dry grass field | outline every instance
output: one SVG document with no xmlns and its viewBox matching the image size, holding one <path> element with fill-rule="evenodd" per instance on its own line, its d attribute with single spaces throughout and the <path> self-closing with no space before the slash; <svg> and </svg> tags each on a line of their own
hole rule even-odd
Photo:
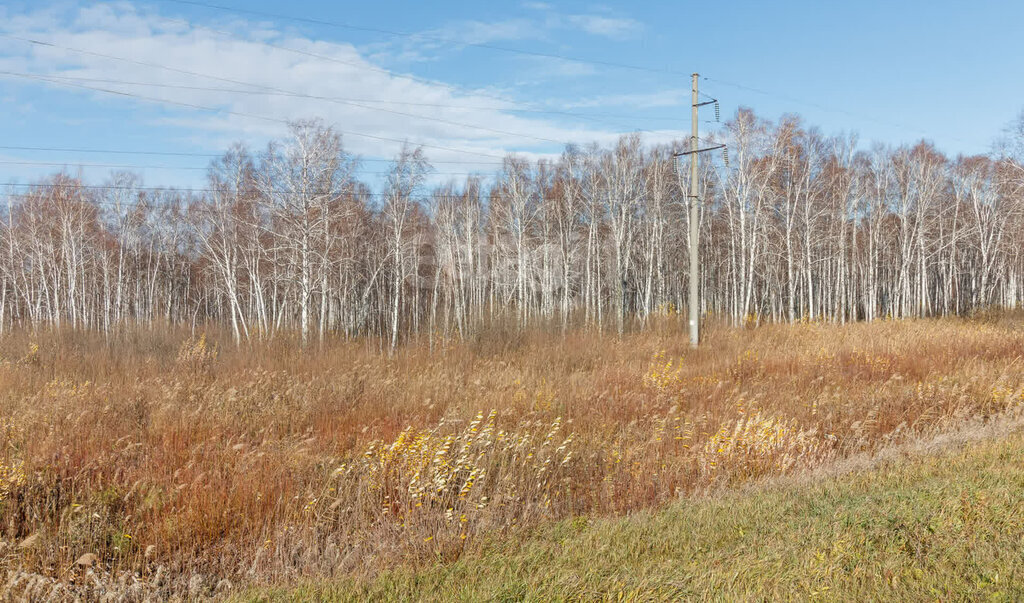
<svg viewBox="0 0 1024 603">
<path fill-rule="evenodd" d="M 245 588 L 230 599 L 241 601 L 666 601 L 670 600 L 803 601 L 1018 601 L 1024 598 L 1024 559 L 1020 544 L 1024 538 L 1024 466 L 1019 461 L 1024 451 L 1020 420 L 981 427 L 975 425 L 935 440 L 898 446 L 879 458 L 857 460 L 829 470 L 814 472 L 813 479 L 785 478 L 681 501 L 656 512 L 639 512 L 623 518 L 575 518 L 543 526 L 521 539 L 494 539 L 453 563 L 385 571 L 369 579 L 301 580 L 286 587 Z"/>
<path fill-rule="evenodd" d="M 845 325 L 813 324 L 736 329 L 712 326 L 700 351 L 689 351 L 683 333 L 670 323 L 619 339 L 595 334 L 498 333 L 433 349 L 410 344 L 391 358 L 362 343 L 332 343 L 307 351 L 285 342 L 236 348 L 220 332 L 201 337 L 170 331 L 139 331 L 107 340 L 79 333 L 8 333 L 0 341 L 0 597 L 60 598 L 112 596 L 127 599 L 222 596 L 314 580 L 371 582 L 392 572 L 458 565 L 496 542 L 518 542 L 561 519 L 618 517 L 777 476 L 793 475 L 998 417 L 1014 416 L 1024 405 L 1024 329 L 1019 318 L 1005 315 L 963 320 L 886 321 Z"/>
</svg>

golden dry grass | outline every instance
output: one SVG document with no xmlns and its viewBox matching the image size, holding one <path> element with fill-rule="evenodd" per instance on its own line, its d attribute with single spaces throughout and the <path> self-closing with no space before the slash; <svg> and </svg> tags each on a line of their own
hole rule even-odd
<svg viewBox="0 0 1024 603">
<path fill-rule="evenodd" d="M 1020 554 L 1024 531 L 1024 466 L 1017 462 L 1024 450 L 1019 418 L 956 431 L 955 443 L 945 439 L 890 448 L 885 460 L 872 459 L 857 470 L 836 475 L 780 479 L 669 505 L 664 509 L 617 518 L 578 517 L 545 525 L 523 538 L 492 541 L 453 563 L 384 571 L 371 578 L 308 579 L 285 585 L 243 589 L 228 600 L 261 602 L 392 601 L 1019 601 L 1024 597 L 1024 555 Z"/>
<path fill-rule="evenodd" d="M 221 594 L 245 584 L 281 584 L 307 577 L 368 576 L 399 564 L 451 563 L 486 539 L 516 538 L 546 521 L 580 515 L 614 515 L 655 507 L 688 494 L 812 468 L 918 436 L 950 430 L 963 422 L 1015 413 L 1024 405 L 1024 332 L 1013 318 L 711 329 L 704 347 L 692 353 L 671 323 L 619 340 L 594 334 L 493 336 L 438 347 L 410 346 L 389 359 L 362 343 L 333 343 L 305 352 L 286 342 L 236 349 L 215 333 L 200 339 L 169 331 L 132 332 L 107 342 L 81 333 L 9 334 L 0 343 L 0 539 L 0 566 L 9 570 L 2 595 L 91 596 L 103 591 L 134 597 Z"/>
</svg>

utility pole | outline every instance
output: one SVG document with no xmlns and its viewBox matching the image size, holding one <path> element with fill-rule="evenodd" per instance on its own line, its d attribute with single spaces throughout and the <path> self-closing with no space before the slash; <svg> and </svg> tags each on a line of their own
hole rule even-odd
<svg viewBox="0 0 1024 603">
<path fill-rule="evenodd" d="M 697 349 L 700 339 L 700 308 L 699 289 L 700 273 L 699 250 L 699 197 L 698 174 L 698 157 L 700 153 L 725 148 L 724 143 L 702 149 L 698 148 L 699 140 L 698 124 L 699 120 L 699 107 L 714 104 L 717 118 L 719 112 L 717 99 L 700 103 L 698 87 L 699 73 L 692 73 L 691 146 L 689 151 L 675 153 L 676 158 L 690 154 L 689 226 L 689 256 L 690 260 L 689 273 L 688 309 L 690 342 L 691 348 Z M 728 166 L 727 154 L 725 160 Z"/>
<path fill-rule="evenodd" d="M 690 259 L 688 304 L 690 343 L 691 348 L 696 349 L 699 344 L 699 293 L 698 289 L 699 271 L 699 255 L 698 166 L 698 121 L 699 117 L 698 112 L 699 101 L 698 90 L 698 73 L 692 73 L 691 144 L 690 173 L 689 252 Z"/>
</svg>

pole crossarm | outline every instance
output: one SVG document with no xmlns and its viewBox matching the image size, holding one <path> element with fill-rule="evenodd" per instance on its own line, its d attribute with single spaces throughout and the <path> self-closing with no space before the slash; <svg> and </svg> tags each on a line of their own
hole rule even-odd
<svg viewBox="0 0 1024 603">
<path fill-rule="evenodd" d="M 673 154 L 676 157 L 685 156 L 690 155 L 696 153 L 701 153 L 721 149 L 726 147 L 727 145 L 723 143 L 701 149 L 697 149 L 693 150 L 677 152 Z"/>
</svg>

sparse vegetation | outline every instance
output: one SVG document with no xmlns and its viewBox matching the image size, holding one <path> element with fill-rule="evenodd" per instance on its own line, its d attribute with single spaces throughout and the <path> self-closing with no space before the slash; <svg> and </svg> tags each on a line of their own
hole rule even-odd
<svg viewBox="0 0 1024 603">
<path fill-rule="evenodd" d="M 112 340 L 81 332 L 9 333 L 0 344 L 0 415 L 5 418 L 0 435 L 2 565 L 9 571 L 3 596 L 92 596 L 105 591 L 132 597 L 183 595 L 212 596 L 306 580 L 355 580 L 353 588 L 381 572 L 424 570 L 526 539 L 557 519 L 616 517 L 762 479 L 793 474 L 992 418 L 1015 416 L 1024 403 L 1020 362 L 1024 336 L 1018 319 L 992 315 L 976 320 L 885 321 L 844 325 L 809 323 L 740 329 L 711 327 L 706 347 L 690 352 L 671 318 L 644 333 L 618 339 L 573 331 L 564 337 L 528 331 L 513 339 L 482 336 L 466 342 L 402 347 L 390 358 L 363 344 L 338 342 L 307 350 L 285 340 L 235 348 L 229 331 L 194 336 L 169 330 L 132 331 Z M 611 583 L 602 583 L 593 593 L 611 593 Z"/>
</svg>

